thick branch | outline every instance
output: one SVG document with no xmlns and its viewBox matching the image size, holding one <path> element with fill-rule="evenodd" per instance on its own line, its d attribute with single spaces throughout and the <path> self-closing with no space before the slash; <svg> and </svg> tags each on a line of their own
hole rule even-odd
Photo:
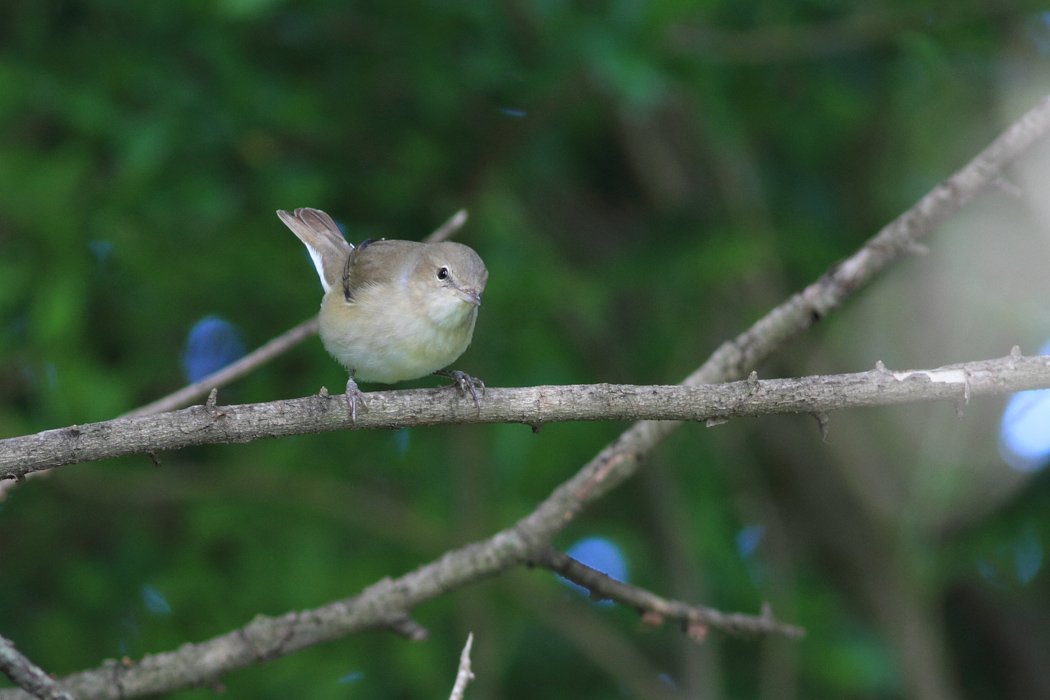
<svg viewBox="0 0 1050 700">
<path fill-rule="evenodd" d="M 663 598 L 647 590 L 615 580 L 603 573 L 587 566 L 550 546 L 543 548 L 530 558 L 529 563 L 549 570 L 589 590 L 595 600 L 610 600 L 633 607 L 642 615 L 647 624 L 658 625 L 668 619 L 682 623 L 684 631 L 695 637 L 701 637 L 705 628 L 716 628 L 732 634 L 763 635 L 781 635 L 793 638 L 801 638 L 806 634 L 801 628 L 777 621 L 767 607 L 760 616 L 721 612 L 714 609 Z"/>
<path fill-rule="evenodd" d="M 633 420 L 717 421 L 736 416 L 757 416 L 780 413 L 824 413 L 841 408 L 939 400 L 968 400 L 971 395 L 998 394 L 1050 387 L 1050 368 L 1047 357 L 1024 357 L 1017 354 L 1000 359 L 961 364 L 930 370 L 891 372 L 882 367 L 863 373 L 760 381 L 756 379 L 719 385 L 636 386 L 632 385 L 570 385 L 488 390 L 480 408 L 448 388 L 379 392 L 368 394 L 369 410 L 359 415 L 353 424 L 343 396 L 321 396 L 256 404 L 221 406 L 198 406 L 168 414 L 115 420 L 65 428 L 0 441 L 0 478 L 19 478 L 42 469 L 117 456 L 176 449 L 192 445 L 247 442 L 263 438 L 349 429 L 387 429 L 440 424 L 489 423 L 521 423 L 535 426 L 560 421 Z"/>
<path fill-rule="evenodd" d="M 74 700 L 70 694 L 61 690 L 56 681 L 49 676 L 29 659 L 16 649 L 14 643 L 0 635 L 0 670 L 19 686 L 41 700 Z"/>
</svg>

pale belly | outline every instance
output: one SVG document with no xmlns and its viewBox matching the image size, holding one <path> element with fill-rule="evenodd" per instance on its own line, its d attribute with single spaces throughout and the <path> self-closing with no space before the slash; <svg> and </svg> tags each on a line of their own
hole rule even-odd
<svg viewBox="0 0 1050 700">
<path fill-rule="evenodd" d="M 477 312 L 472 308 L 461 323 L 451 327 L 440 327 L 413 313 L 391 314 L 385 308 L 371 314 L 361 312 L 361 305 L 345 305 L 340 293 L 325 296 L 320 313 L 320 337 L 328 352 L 354 374 L 355 379 L 369 382 L 392 383 L 418 378 L 444 368 L 459 358 L 470 344 Z"/>
</svg>

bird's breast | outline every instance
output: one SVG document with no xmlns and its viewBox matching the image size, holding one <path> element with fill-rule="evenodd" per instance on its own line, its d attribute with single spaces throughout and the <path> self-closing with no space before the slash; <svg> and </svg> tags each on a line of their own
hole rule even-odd
<svg viewBox="0 0 1050 700">
<path fill-rule="evenodd" d="M 459 300 L 457 309 L 452 304 L 435 305 L 419 304 L 400 292 L 396 286 L 390 285 L 388 289 L 378 286 L 356 291 L 354 303 L 346 302 L 340 289 L 334 289 L 326 295 L 322 303 L 319 319 L 321 339 L 328 351 L 360 380 L 390 383 L 421 377 L 448 366 L 464 352 L 470 343 L 476 319 L 476 307 Z"/>
</svg>

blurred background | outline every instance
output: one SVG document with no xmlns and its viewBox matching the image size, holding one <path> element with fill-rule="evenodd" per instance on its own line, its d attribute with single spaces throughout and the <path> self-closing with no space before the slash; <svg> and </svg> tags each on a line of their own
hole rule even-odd
<svg viewBox="0 0 1050 700">
<path fill-rule="evenodd" d="M 334 0 L 8 0 L 0 6 L 0 438 L 116 417 L 236 358 L 316 313 L 322 291 L 303 247 L 273 214 L 277 208 L 322 207 L 345 226 L 347 237 L 421 238 L 464 206 L 471 220 L 456 237 L 482 255 L 491 274 L 473 345 L 455 366 L 497 386 L 590 382 L 675 383 L 716 348 L 845 256 L 973 156 L 1050 89 L 1050 13 L 1029 0 L 753 0 L 561 2 L 338 2 Z M 768 600 L 779 617 L 809 630 L 805 640 L 738 640 L 713 632 L 699 645 L 671 626 L 646 630 L 633 610 L 591 604 L 545 571 L 516 570 L 422 606 L 414 615 L 433 635 L 423 644 L 376 632 L 325 644 L 224 678 L 227 698 L 446 698 L 467 631 L 475 632 L 473 698 L 922 698 L 1050 698 L 1049 480 L 1045 469 L 1050 411 L 1041 393 L 951 404 L 834 413 L 824 442 L 812 418 L 788 416 L 682 428 L 656 450 L 635 480 L 577 519 L 554 543 L 604 569 L 668 597 L 753 614 Z M 628 426 L 606 423 L 453 427 L 317 435 L 166 453 L 67 467 L 12 490 L 0 507 L 0 631 L 47 671 L 60 675 L 221 635 L 253 618 L 323 605 L 510 525 Z M 931 252 L 905 261 L 758 370 L 761 377 L 928 367 L 1039 350 L 1050 336 L 1049 149 L 1040 148 L 927 242 Z M 314 338 L 219 393 L 220 403 L 267 401 L 341 390 L 347 375 Z M 212 697 L 206 689 L 174 693 L 181 700 Z"/>
</svg>

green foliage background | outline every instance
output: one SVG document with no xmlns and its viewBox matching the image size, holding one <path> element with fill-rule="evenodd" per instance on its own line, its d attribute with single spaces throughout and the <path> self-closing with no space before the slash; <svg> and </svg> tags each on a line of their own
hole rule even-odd
<svg viewBox="0 0 1050 700">
<path fill-rule="evenodd" d="M 496 386 L 597 382 L 672 383 L 684 377 L 717 347 L 852 250 L 984 146 L 1003 126 L 995 108 L 1004 65 L 1046 70 L 1050 31 L 1037 3 L 874 3 L 798 0 L 427 2 L 10 0 L 0 5 L 0 438 L 113 417 L 181 387 L 180 356 L 189 328 L 209 313 L 228 319 L 254 348 L 315 313 L 321 291 L 302 247 L 273 214 L 276 208 L 320 207 L 346 224 L 348 238 L 420 238 L 463 206 L 472 218 L 458 238 L 478 250 L 492 273 L 474 343 L 457 366 Z M 1050 686 L 1046 665 L 1028 661 L 1050 650 L 1050 583 L 1042 571 L 1026 586 L 981 577 L 975 560 L 1006 566 L 1019 531 L 1038 547 L 1050 540 L 1048 478 L 1039 475 L 1015 499 L 916 543 L 855 511 L 808 420 L 785 418 L 682 429 L 654 454 L 642 475 L 569 527 L 556 544 L 607 536 L 627 553 L 632 581 L 667 595 L 730 610 L 757 612 L 763 600 L 810 632 L 805 642 L 733 640 L 714 633 L 699 647 L 674 629 L 643 630 L 634 612 L 578 601 L 544 571 L 519 571 L 454 593 L 416 611 L 433 638 L 421 644 L 378 632 L 327 644 L 222 679 L 231 698 L 446 698 L 467 630 L 477 637 L 471 698 L 639 698 L 661 673 L 688 698 L 935 698 L 917 686 L 900 626 L 880 613 L 875 572 L 888 572 L 944 647 L 930 667 L 968 698 L 1037 697 Z M 323 605 L 509 525 L 625 428 L 610 423 L 577 425 L 444 427 L 393 433 L 331 434 L 165 453 L 158 469 L 145 456 L 71 467 L 17 488 L 0 508 L 0 630 L 41 666 L 59 675 L 220 635 L 254 617 Z M 221 403 L 265 401 L 341 389 L 346 375 L 314 339 L 219 394 Z M 799 374 L 836 328 L 834 320 L 760 370 L 763 376 Z M 755 523 L 766 533 L 755 558 L 741 558 L 736 537 Z M 854 532 L 870 570 L 824 535 L 840 529 Z M 787 454 L 805 455 L 821 486 L 810 488 Z M 869 367 L 829 362 L 817 371 L 855 371 Z M 175 693 L 180 698 L 209 697 L 206 689 Z"/>
</svg>

